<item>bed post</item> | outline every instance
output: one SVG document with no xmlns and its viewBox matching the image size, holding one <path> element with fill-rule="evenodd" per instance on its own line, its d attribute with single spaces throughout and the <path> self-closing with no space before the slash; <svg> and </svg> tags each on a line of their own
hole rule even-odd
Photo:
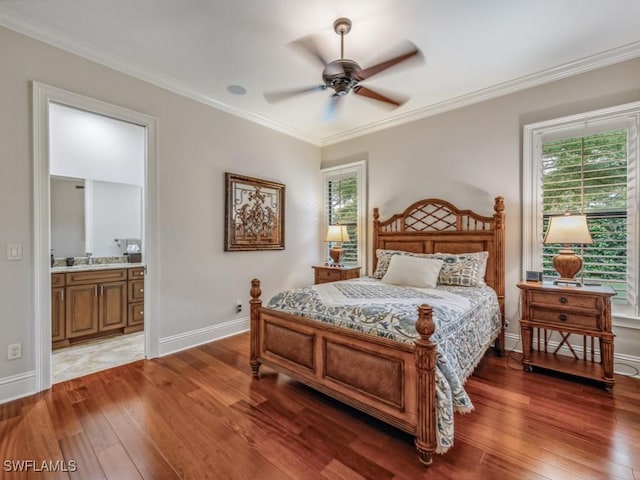
<svg viewBox="0 0 640 480">
<path fill-rule="evenodd" d="M 373 237 L 372 252 L 373 256 L 372 261 L 372 267 L 370 271 L 372 275 L 376 272 L 377 264 L 377 258 L 376 251 L 379 247 L 378 246 L 378 235 L 380 226 L 379 225 L 379 210 L 376 206 L 373 210 Z"/>
<path fill-rule="evenodd" d="M 432 317 L 432 308 L 425 304 L 419 307 L 419 317 L 416 323 L 416 329 L 420 337 L 415 343 L 415 356 L 417 379 L 417 423 L 415 444 L 420 462 L 426 465 L 432 464 L 432 455 L 435 451 L 437 446 L 436 431 L 436 412 L 435 369 L 436 359 L 435 344 L 429 339 L 436 329 Z"/>
<path fill-rule="evenodd" d="M 262 302 L 260 298 L 261 294 L 260 284 L 260 280 L 256 279 L 252 279 L 250 293 L 251 297 L 250 304 L 250 363 L 253 377 L 257 379 L 259 375 L 260 362 L 258 361 L 259 343 L 259 319 Z"/>
<path fill-rule="evenodd" d="M 494 218 L 495 223 L 494 228 L 495 236 L 496 256 L 495 260 L 496 264 L 496 270 L 495 287 L 502 316 L 501 321 L 501 328 L 500 335 L 496 343 L 496 348 L 499 354 L 503 355 L 505 351 L 505 252 L 504 248 L 505 234 L 505 226 L 504 199 L 501 195 L 495 198 L 494 209 L 495 213 Z"/>
</svg>

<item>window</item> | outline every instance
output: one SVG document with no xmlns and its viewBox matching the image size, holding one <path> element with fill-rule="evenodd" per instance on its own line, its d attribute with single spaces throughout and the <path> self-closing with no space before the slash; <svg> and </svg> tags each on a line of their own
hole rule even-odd
<svg viewBox="0 0 640 480">
<path fill-rule="evenodd" d="M 638 317 L 638 213 L 638 128 L 640 116 L 640 102 L 527 126 L 524 130 L 524 177 L 523 182 L 524 202 L 523 223 L 524 255 L 523 264 L 524 270 L 542 270 L 546 280 L 557 276 L 551 262 L 559 247 L 554 245 L 543 245 L 542 241 L 550 217 L 568 212 L 586 214 L 589 228 L 594 241 L 593 245 L 573 246 L 575 251 L 583 257 L 582 281 L 610 285 L 617 293 L 613 300 L 613 309 L 615 316 Z"/>
<path fill-rule="evenodd" d="M 350 241 L 341 243 L 345 253 L 343 263 L 347 265 L 359 265 L 366 271 L 366 258 L 365 251 L 366 245 L 364 232 L 366 223 L 366 208 L 365 204 L 366 194 L 365 172 L 366 168 L 364 161 L 322 170 L 324 221 L 321 231 L 323 241 L 329 225 L 346 225 Z M 327 259 L 329 250 L 332 246 L 332 242 L 326 242 L 324 246 L 324 255 Z"/>
<path fill-rule="evenodd" d="M 542 193 L 543 231 L 547 230 L 549 216 L 562 215 L 566 211 L 585 214 L 594 244 L 581 247 L 579 253 L 583 258 L 582 281 L 603 283 L 611 286 L 617 291 L 616 302 L 625 301 L 627 296 L 626 279 L 628 274 L 627 255 L 627 195 L 628 191 L 627 158 L 627 130 L 614 131 L 542 143 Z M 552 277 L 556 275 L 551 262 L 558 249 L 547 244 L 543 249 L 543 273 L 545 277 Z"/>
</svg>

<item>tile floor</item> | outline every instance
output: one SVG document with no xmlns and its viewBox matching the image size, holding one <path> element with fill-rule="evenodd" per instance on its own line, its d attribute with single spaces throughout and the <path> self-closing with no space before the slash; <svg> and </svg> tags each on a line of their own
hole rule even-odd
<svg viewBox="0 0 640 480">
<path fill-rule="evenodd" d="M 59 349 L 52 352 L 52 385 L 57 383 L 135 361 L 144 358 L 144 331 L 130 334 L 123 335 L 97 340 L 93 342 Z"/>
</svg>

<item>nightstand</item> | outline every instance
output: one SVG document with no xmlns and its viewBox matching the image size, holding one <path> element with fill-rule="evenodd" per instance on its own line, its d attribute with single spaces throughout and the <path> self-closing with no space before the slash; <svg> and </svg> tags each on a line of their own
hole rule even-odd
<svg viewBox="0 0 640 480">
<path fill-rule="evenodd" d="M 523 349 L 522 368 L 531 371 L 533 366 L 603 382 L 606 390 L 611 391 L 614 385 L 613 363 L 614 343 L 611 321 L 611 299 L 616 293 L 613 288 L 606 286 L 586 286 L 580 287 L 558 286 L 545 282 L 521 282 L 517 285 L 521 290 L 521 303 L 522 311 L 520 323 Z M 572 345 L 569 340 L 571 335 L 582 336 L 582 345 Z M 594 348 L 596 337 L 599 345 L 599 361 Z M 551 347 L 550 334 L 555 332 L 554 345 Z M 564 347 L 565 355 L 559 354 L 560 348 Z"/>
<path fill-rule="evenodd" d="M 319 284 L 351 279 L 360 277 L 360 273 L 361 267 L 337 266 L 320 265 L 318 266 L 313 266 L 314 272 L 314 283 Z"/>
</svg>

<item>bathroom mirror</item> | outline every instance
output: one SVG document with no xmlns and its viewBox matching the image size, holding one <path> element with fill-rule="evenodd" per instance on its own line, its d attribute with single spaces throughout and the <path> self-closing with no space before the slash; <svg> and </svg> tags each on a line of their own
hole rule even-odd
<svg viewBox="0 0 640 480">
<path fill-rule="evenodd" d="M 134 243 L 140 244 L 142 233 L 142 187 L 135 185 L 59 176 L 51 176 L 51 247 L 56 258 L 85 256 L 86 252 L 91 252 L 93 257 L 122 256 L 128 245 Z"/>
</svg>

